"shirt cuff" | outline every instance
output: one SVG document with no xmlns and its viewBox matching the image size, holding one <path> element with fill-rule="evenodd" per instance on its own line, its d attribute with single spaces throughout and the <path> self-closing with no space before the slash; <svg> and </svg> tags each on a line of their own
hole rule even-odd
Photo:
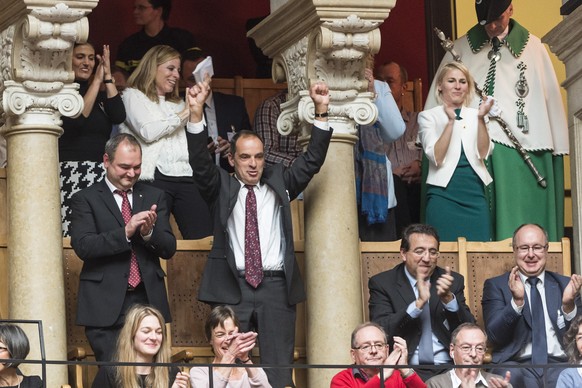
<svg viewBox="0 0 582 388">
<path fill-rule="evenodd" d="M 417 308 L 416 305 L 415 301 L 413 301 L 407 308 L 406 312 L 413 318 L 418 318 L 420 315 L 422 311 L 422 310 Z"/>
<path fill-rule="evenodd" d="M 577 307 L 575 304 L 573 311 L 569 312 L 571 313 L 565 313 L 561 308 L 565 320 L 569 322 L 570 321 L 575 317 L 576 317 L 577 313 Z"/>
<path fill-rule="evenodd" d="M 443 303 L 445 307 L 446 310 L 453 312 L 457 312 L 459 309 L 458 301 L 457 300 L 455 295 L 453 293 L 453 299 L 449 302 L 445 304 Z"/>
<path fill-rule="evenodd" d="M 314 124 L 317 128 L 322 130 L 327 131 L 329 130 L 329 122 L 326 121 L 314 120 Z"/>
<path fill-rule="evenodd" d="M 194 134 L 198 134 L 202 133 L 206 125 L 206 120 L 205 122 L 204 116 L 201 121 L 197 123 L 193 123 L 189 121 L 187 123 L 186 128 L 187 132 Z"/>
<path fill-rule="evenodd" d="M 522 311 L 525 305 L 525 303 L 521 306 L 517 306 L 515 303 L 514 299 L 512 297 L 511 301 L 511 305 L 514 311 L 519 315 L 523 314 L 522 313 Z"/>
</svg>

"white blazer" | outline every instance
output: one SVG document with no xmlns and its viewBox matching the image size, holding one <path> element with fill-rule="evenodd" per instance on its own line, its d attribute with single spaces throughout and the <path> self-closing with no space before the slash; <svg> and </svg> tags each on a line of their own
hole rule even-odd
<svg viewBox="0 0 582 388">
<path fill-rule="evenodd" d="M 463 107 L 460 114 L 461 120 L 455 120 L 449 146 L 442 164 L 437 164 L 434 153 L 434 146 L 444 130 L 449 120 L 443 106 L 441 105 L 419 113 L 418 117 L 419 131 L 419 139 L 427 157 L 430 162 L 427 183 L 433 185 L 443 187 L 447 186 L 458 164 L 461 153 L 461 145 L 469 162 L 473 169 L 486 186 L 493 181 L 486 167 L 484 161 L 480 158 L 477 146 L 478 118 L 478 109 Z M 485 160 L 493 150 L 493 143 L 490 139 L 489 148 Z M 486 124 L 488 124 L 488 119 L 486 115 Z"/>
</svg>

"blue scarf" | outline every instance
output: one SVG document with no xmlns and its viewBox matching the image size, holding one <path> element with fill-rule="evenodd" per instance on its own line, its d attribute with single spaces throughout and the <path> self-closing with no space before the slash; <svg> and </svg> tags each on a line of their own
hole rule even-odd
<svg viewBox="0 0 582 388">
<path fill-rule="evenodd" d="M 386 222 L 388 214 L 388 191 L 387 184 L 388 180 L 386 164 L 386 157 L 384 149 L 384 143 L 379 133 L 379 128 L 375 125 L 368 125 L 359 127 L 359 140 L 356 144 L 355 155 L 356 195 L 360 214 L 366 216 L 369 225 Z"/>
</svg>

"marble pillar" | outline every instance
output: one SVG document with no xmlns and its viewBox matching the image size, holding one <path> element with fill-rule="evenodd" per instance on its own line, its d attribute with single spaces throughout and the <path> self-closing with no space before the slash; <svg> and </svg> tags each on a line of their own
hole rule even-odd
<svg viewBox="0 0 582 388">
<path fill-rule="evenodd" d="M 77 116 L 82 111 L 83 101 L 78 92 L 78 85 L 73 84 L 74 75 L 71 69 L 73 43 L 86 41 L 88 36 L 88 23 L 86 16 L 97 4 L 97 0 L 85 1 L 9 0 L 0 17 L 0 40 L 1 44 L 0 63 L 0 81 L 2 124 L 2 132 L 7 142 L 8 163 L 7 168 L 8 181 L 7 196 L 10 210 L 8 224 L 9 310 L 9 317 L 15 319 L 41 320 L 43 325 L 44 346 L 47 360 L 66 360 L 66 341 L 60 200 L 58 157 L 58 138 L 62 132 L 60 116 Z M 58 387 L 67 383 L 67 366 L 48 365 L 45 386 Z M 25 329 L 31 341 L 31 350 L 28 359 L 41 360 L 38 329 L 26 324 Z M 25 374 L 41 374 L 41 366 L 22 365 Z"/>
<path fill-rule="evenodd" d="M 249 33 L 266 55 L 273 58 L 273 78 L 275 82 L 288 82 L 289 95 L 278 121 L 279 133 L 286 134 L 297 132 L 301 133 L 300 141 L 307 142 L 314 117 L 314 108 L 308 93 L 311 82 L 324 81 L 330 88 L 329 122 L 334 132 L 324 166 L 311 182 L 305 192 L 305 277 L 307 290 L 306 317 L 307 360 L 309 364 L 349 364 L 351 360 L 349 356 L 351 331 L 363 320 L 361 272 L 354 170 L 354 145 L 357 139 L 356 125 L 363 125 L 374 122 L 377 117 L 377 111 L 363 75 L 367 56 L 378 52 L 380 45 L 379 27 L 395 4 L 395 0 L 376 1 L 372 0 L 345 1 L 311 0 L 298 0 L 282 4 Z M 332 376 L 339 371 L 328 369 L 313 369 L 308 371 L 308 387 L 328 387 Z"/>
<path fill-rule="evenodd" d="M 566 72 L 566 78 L 562 85 L 567 90 L 567 109 L 570 144 L 570 162 L 573 210 L 573 236 L 574 258 L 574 271 L 580 274 L 582 270 L 582 258 L 581 254 L 582 244 L 582 112 L 582 28 L 582 7 L 578 7 L 542 38 L 543 42 L 549 45 L 550 50 L 565 64 Z"/>
</svg>

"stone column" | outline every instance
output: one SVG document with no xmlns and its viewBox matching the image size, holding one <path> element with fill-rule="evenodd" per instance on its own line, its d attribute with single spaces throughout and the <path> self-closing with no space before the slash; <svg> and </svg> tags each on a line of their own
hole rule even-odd
<svg viewBox="0 0 582 388">
<path fill-rule="evenodd" d="M 314 107 L 308 94 L 310 83 L 317 81 L 325 81 L 330 89 L 329 121 L 334 133 L 324 166 L 311 182 L 305 192 L 305 274 L 307 293 L 307 361 L 311 364 L 349 364 L 350 336 L 354 327 L 363 320 L 361 272 L 355 187 L 353 148 L 357 139 L 356 125 L 375 122 L 377 111 L 363 75 L 366 56 L 379 52 L 380 34 L 378 28 L 395 4 L 395 0 L 376 1 L 372 0 L 344 1 L 296 0 L 282 4 L 266 19 L 249 33 L 266 55 L 273 58 L 273 78 L 275 82 L 288 81 L 289 95 L 278 121 L 279 131 L 283 134 L 301 131 L 300 141 L 307 143 L 314 118 Z M 308 387 L 329 387 L 330 379 L 338 370 L 322 369 L 308 372 Z"/>
<path fill-rule="evenodd" d="M 582 269 L 582 257 L 580 253 L 582 248 L 582 113 L 582 29 L 579 28 L 582 23 L 582 7 L 578 7 L 559 24 L 548 33 L 542 39 L 565 65 L 566 71 L 566 80 L 561 84 L 567 91 L 567 109 L 570 143 L 570 162 L 572 191 L 573 217 L 574 271 L 579 274 Z"/>
<path fill-rule="evenodd" d="M 2 130 L 7 142 L 8 162 L 7 166 L 9 219 L 8 223 L 9 307 L 10 319 L 42 320 L 46 360 L 66 360 L 66 339 L 64 297 L 58 156 L 58 138 L 62 132 L 60 116 L 76 116 L 81 112 L 83 101 L 78 92 L 78 85 L 73 84 L 74 75 L 71 69 L 72 48 L 75 42 L 85 42 L 89 33 L 86 16 L 98 1 L 51 1 L 9 0 L 0 17 L 0 39 L 1 43 L 0 68 L 1 113 L 5 122 Z M 67 366 L 47 366 L 46 387 L 57 387 L 67 383 Z M 28 359 L 41 360 L 38 330 L 28 325 L 23 327 L 27 332 L 31 341 L 31 350 Z M 23 365 L 25 373 L 41 375 L 41 366 Z"/>
</svg>

